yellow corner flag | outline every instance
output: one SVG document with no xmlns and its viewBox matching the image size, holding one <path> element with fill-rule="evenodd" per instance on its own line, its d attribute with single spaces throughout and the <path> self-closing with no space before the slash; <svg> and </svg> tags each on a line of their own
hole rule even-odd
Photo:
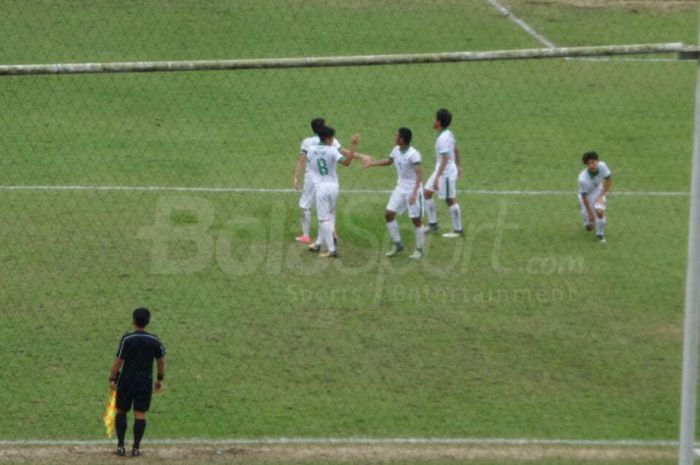
<svg viewBox="0 0 700 465">
<path fill-rule="evenodd" d="M 111 389 L 110 395 L 105 412 L 104 411 L 103 417 L 107 436 L 111 439 L 115 428 L 116 404 L 116 389 Z"/>
</svg>

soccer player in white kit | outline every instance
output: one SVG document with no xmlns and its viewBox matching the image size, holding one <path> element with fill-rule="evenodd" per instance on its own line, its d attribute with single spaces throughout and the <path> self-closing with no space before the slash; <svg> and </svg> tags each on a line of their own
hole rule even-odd
<svg viewBox="0 0 700 465">
<path fill-rule="evenodd" d="M 341 154 L 338 148 L 333 146 L 335 131 L 332 127 L 325 126 L 319 130 L 320 143 L 309 147 L 307 154 L 308 165 L 315 188 L 316 205 L 319 224 L 319 235 L 322 243 L 309 245 L 309 251 L 319 252 L 322 244 L 326 244 L 327 250 L 321 256 L 333 258 L 338 257 L 333 236 L 333 224 L 337 199 L 339 191 L 339 185 L 336 168 L 338 163 L 349 167 L 359 142 L 359 135 L 352 136 L 352 145 L 347 157 Z"/>
<path fill-rule="evenodd" d="M 301 144 L 299 156 L 295 167 L 294 182 L 294 187 L 296 191 L 301 191 L 301 196 L 299 202 L 299 206 L 302 213 L 301 223 L 302 227 L 302 234 L 296 238 L 297 241 L 305 244 L 309 244 L 313 241 L 310 236 L 311 220 L 311 209 L 315 201 L 315 188 L 308 164 L 306 163 L 308 150 L 311 146 L 319 144 L 319 131 L 325 126 L 325 122 L 324 118 L 314 118 L 311 122 L 311 128 L 315 135 L 304 139 Z M 302 187 L 299 181 L 302 169 L 305 170 Z M 333 146 L 340 149 L 341 145 L 338 141 L 334 139 Z"/>
<path fill-rule="evenodd" d="M 424 230 L 421 222 L 423 201 L 422 196 L 422 181 L 421 154 L 411 146 L 412 134 L 410 129 L 403 127 L 398 129 L 395 140 L 396 145 L 386 160 L 363 159 L 363 168 L 394 165 L 396 169 L 398 178 L 396 187 L 392 193 L 385 212 L 385 220 L 392 240 L 394 244 L 391 250 L 386 253 L 386 257 L 392 257 L 404 250 L 395 216 L 407 211 L 415 227 L 416 239 L 416 250 L 409 258 L 417 260 L 424 256 Z"/>
<path fill-rule="evenodd" d="M 436 191 L 439 198 L 445 200 L 448 206 L 453 225 L 453 232 L 445 233 L 442 237 L 464 237 L 463 229 L 461 221 L 461 213 L 459 205 L 456 200 L 456 179 L 463 174 L 460 164 L 460 158 L 454 135 L 448 128 L 452 120 L 452 114 L 446 109 L 441 109 L 436 112 L 436 116 L 433 126 L 439 133 L 437 137 L 435 146 L 436 156 L 436 168 L 424 187 L 425 204 L 429 221 L 428 230 L 432 232 L 439 230 L 435 203 L 432 197 Z"/>
<path fill-rule="evenodd" d="M 595 226 L 596 236 L 601 243 L 606 243 L 605 233 L 605 229 L 607 222 L 607 217 L 606 213 L 607 201 L 606 196 L 612 185 L 612 173 L 606 163 L 599 160 L 598 154 L 592 151 L 584 153 L 582 159 L 586 167 L 580 174 L 578 178 L 580 211 L 584 222 L 584 226 L 587 231 L 592 231 Z"/>
</svg>

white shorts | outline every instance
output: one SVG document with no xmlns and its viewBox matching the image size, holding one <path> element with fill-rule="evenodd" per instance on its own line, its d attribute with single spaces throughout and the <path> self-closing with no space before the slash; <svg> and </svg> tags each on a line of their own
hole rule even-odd
<svg viewBox="0 0 700 465">
<path fill-rule="evenodd" d="M 438 197 L 441 199 L 455 199 L 457 192 L 456 186 L 457 174 L 447 175 L 443 172 L 443 174 L 440 178 L 439 182 Z M 435 170 L 425 185 L 425 190 L 434 192 L 433 184 L 438 173 Z"/>
<path fill-rule="evenodd" d="M 605 212 L 607 207 L 607 198 L 599 199 L 599 195 L 597 194 L 593 196 L 589 195 L 588 197 L 589 205 L 591 205 L 594 212 L 594 214 L 596 210 L 601 210 Z M 584 222 L 584 226 L 589 226 L 590 224 L 588 216 L 588 212 L 583 202 L 581 194 L 580 193 L 578 197 L 580 208 L 580 212 Z"/>
<path fill-rule="evenodd" d="M 302 209 L 311 209 L 314 202 L 315 186 L 310 176 L 305 175 L 303 183 L 302 191 L 301 196 L 299 202 L 299 207 Z"/>
<path fill-rule="evenodd" d="M 317 216 L 319 221 L 325 221 L 332 220 L 335 215 L 336 204 L 339 190 L 339 185 L 336 183 L 321 183 L 316 186 L 316 200 Z"/>
<path fill-rule="evenodd" d="M 409 197 L 411 196 L 411 192 L 404 191 L 397 188 L 392 193 L 388 203 L 386 209 L 401 214 L 408 209 L 409 218 L 421 218 L 423 214 L 423 196 L 422 189 L 419 189 L 417 193 L 416 200 L 413 204 L 409 204 Z"/>
</svg>

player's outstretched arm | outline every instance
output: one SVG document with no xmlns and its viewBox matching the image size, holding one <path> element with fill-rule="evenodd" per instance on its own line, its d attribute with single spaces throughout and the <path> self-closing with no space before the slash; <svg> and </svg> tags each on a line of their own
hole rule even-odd
<svg viewBox="0 0 700 465">
<path fill-rule="evenodd" d="M 353 158 L 358 159 L 364 164 L 366 160 L 373 160 L 372 156 L 367 154 L 359 153 L 355 153 L 353 157 Z M 348 157 L 350 152 L 351 151 L 345 148 L 339 148 L 339 151 L 343 156 Z"/>
<path fill-rule="evenodd" d="M 342 155 L 345 157 L 339 162 L 345 166 L 349 166 L 355 157 L 357 148 L 359 144 L 360 137 L 357 133 L 352 136 L 351 141 L 351 147 L 347 154 L 348 155 Z"/>
<path fill-rule="evenodd" d="M 367 158 L 369 159 L 363 160 L 362 167 L 363 168 L 389 166 L 393 164 L 393 159 L 389 158 L 380 160 L 377 160 L 372 157 Z"/>
</svg>

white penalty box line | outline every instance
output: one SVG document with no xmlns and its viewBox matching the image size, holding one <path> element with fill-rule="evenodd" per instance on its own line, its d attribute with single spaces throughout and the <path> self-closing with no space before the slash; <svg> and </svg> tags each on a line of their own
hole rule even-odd
<svg viewBox="0 0 700 465">
<path fill-rule="evenodd" d="M 516 15 L 511 10 L 498 0 L 487 0 L 488 3 L 501 13 L 501 15 L 507 18 L 517 25 L 526 33 L 548 49 L 553 49 L 557 47 L 555 43 L 550 40 L 540 32 L 525 21 Z M 583 61 L 595 61 L 608 62 L 613 61 L 626 62 L 675 62 L 680 60 L 665 58 L 619 58 L 612 60 L 608 57 L 585 57 L 577 59 Z"/>
<path fill-rule="evenodd" d="M 267 437 L 265 438 L 236 439 L 189 438 L 154 439 L 146 440 L 148 444 L 159 445 L 244 446 L 287 445 L 319 445 L 323 446 L 346 445 L 436 445 L 469 446 L 554 446 L 589 447 L 622 447 L 653 448 L 678 447 L 678 440 L 641 440 L 629 439 L 613 440 L 577 439 L 477 438 L 450 438 L 428 437 L 386 438 L 356 437 L 327 437 L 315 438 L 293 437 Z M 13 447 L 24 446 L 28 447 L 49 446 L 88 446 L 109 445 L 114 444 L 114 440 L 46 439 L 20 439 L 16 440 L 0 440 L 0 447 Z"/>
<path fill-rule="evenodd" d="M 301 193 L 291 188 L 265 188 L 231 187 L 162 186 L 151 185 L 139 186 L 114 185 L 0 185 L 0 191 L 27 191 L 31 192 L 54 191 L 132 192 L 212 193 L 295 194 Z M 464 195 L 509 196 L 577 196 L 577 191 L 559 190 L 497 190 L 475 189 L 465 189 L 458 191 Z M 615 191 L 609 194 L 613 196 L 638 197 L 689 197 L 690 193 L 683 191 Z M 362 194 L 367 195 L 390 194 L 393 190 L 375 189 L 341 189 L 342 194 Z"/>
</svg>

